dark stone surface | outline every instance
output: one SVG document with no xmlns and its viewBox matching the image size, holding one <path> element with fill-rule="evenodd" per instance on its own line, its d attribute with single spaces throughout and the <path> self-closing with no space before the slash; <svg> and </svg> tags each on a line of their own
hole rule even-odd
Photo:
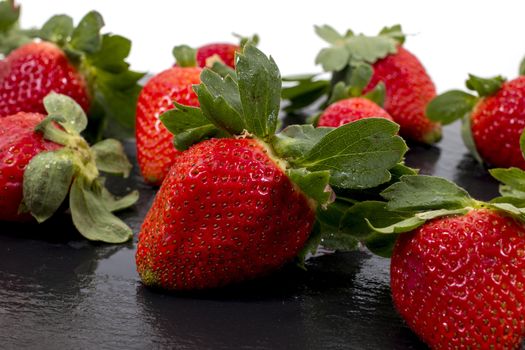
<svg viewBox="0 0 525 350">
<path fill-rule="evenodd" d="M 0 349 L 36 348 L 41 349 L 111 349 L 115 348 L 132 349 L 152 348 L 173 349 L 420 349 L 426 348 L 404 324 L 392 306 L 389 287 L 389 260 L 373 256 L 365 251 L 332 254 L 309 259 L 306 272 L 290 265 L 269 277 L 226 289 L 195 295 L 172 295 L 150 290 L 142 285 L 135 270 L 134 257 L 135 243 L 117 246 L 90 243 L 78 237 L 66 214 L 41 226 L 0 223 Z M 445 139 L 436 147 L 413 146 L 407 157 L 408 165 L 420 168 L 422 173 L 443 176 L 458 182 L 480 200 L 496 196 L 497 186 L 480 166 L 469 156 L 460 139 L 457 125 L 446 128 Z M 142 197 L 135 208 L 121 214 L 137 233 L 155 192 L 142 182 L 136 171 L 129 180 L 110 179 L 110 188 L 122 192 L 129 188 L 139 188 Z M 127 147 L 132 154 L 133 143 Z"/>
</svg>

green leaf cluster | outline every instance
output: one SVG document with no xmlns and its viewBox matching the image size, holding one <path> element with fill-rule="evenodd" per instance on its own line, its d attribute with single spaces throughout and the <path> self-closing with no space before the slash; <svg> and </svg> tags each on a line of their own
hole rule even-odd
<svg viewBox="0 0 525 350">
<path fill-rule="evenodd" d="M 42 133 L 44 138 L 64 146 L 58 150 L 39 153 L 29 163 L 24 173 L 23 188 L 23 200 L 20 210 L 30 212 L 38 222 L 43 222 L 52 216 L 61 206 L 69 193 L 69 206 L 74 224 L 81 234 L 89 239 L 111 243 L 121 243 L 129 240 L 132 236 L 132 230 L 112 212 L 126 208 L 134 204 L 138 198 L 138 192 L 134 191 L 122 198 L 115 198 L 103 185 L 104 181 L 99 171 L 129 177 L 131 166 L 120 143 L 113 139 L 104 140 L 90 147 L 80 134 L 87 127 L 87 119 L 81 107 L 72 99 L 66 96 L 52 93 L 45 98 L 44 103 L 48 116 L 36 128 L 36 132 Z"/>
</svg>

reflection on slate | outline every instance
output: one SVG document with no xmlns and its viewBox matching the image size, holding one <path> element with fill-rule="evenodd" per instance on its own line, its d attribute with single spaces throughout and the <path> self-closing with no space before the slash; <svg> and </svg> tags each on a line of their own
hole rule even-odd
<svg viewBox="0 0 525 350">
<path fill-rule="evenodd" d="M 376 257 L 363 251 L 325 255 L 309 259 L 307 272 L 291 265 L 268 277 L 217 291 L 195 294 L 173 295 L 147 289 L 140 282 L 134 266 L 135 244 L 112 246 L 86 242 L 76 234 L 68 217 L 64 216 L 41 226 L 0 223 L 0 335 L 3 349 L 33 348 L 46 349 L 98 348 L 236 349 L 426 349 L 395 312 L 391 302 L 389 286 L 389 260 Z M 436 147 L 427 148 L 416 145 L 407 157 L 407 164 L 421 169 L 421 173 L 443 176 L 458 182 L 478 198 L 487 199 L 496 195 L 497 185 L 467 153 L 459 137 L 458 125 L 446 127 L 444 140 Z M 144 184 L 135 170 L 130 179 L 109 178 L 108 183 L 112 191 L 124 193 L 129 188 L 139 188 L 142 198 L 135 208 L 121 214 L 136 234 L 155 193 L 154 189 Z M 126 147 L 129 154 L 134 154 L 134 145 L 130 142 Z"/>
</svg>

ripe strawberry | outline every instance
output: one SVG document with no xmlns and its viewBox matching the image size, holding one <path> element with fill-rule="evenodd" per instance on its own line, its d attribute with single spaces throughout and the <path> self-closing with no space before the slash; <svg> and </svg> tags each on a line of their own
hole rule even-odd
<svg viewBox="0 0 525 350">
<path fill-rule="evenodd" d="M 383 109 L 373 102 L 365 98 L 355 97 L 338 101 L 329 106 L 320 116 L 317 126 L 336 127 L 358 120 L 365 118 L 378 117 L 393 121 L 392 117 Z"/>
<path fill-rule="evenodd" d="M 401 127 L 401 135 L 411 140 L 431 144 L 441 140 L 441 127 L 438 123 L 432 122 L 427 118 L 425 111 L 427 105 L 436 95 L 436 90 L 434 84 L 417 57 L 401 46 L 397 46 L 397 51 L 373 63 L 374 74 L 371 81 L 365 91 L 371 90 L 380 82 L 385 83 L 386 93 L 384 108 Z"/>
<path fill-rule="evenodd" d="M 312 229 L 315 219 L 314 207 L 303 193 L 292 183 L 276 160 L 272 159 L 264 145 L 253 139 L 213 139 L 200 143 L 181 153 L 162 186 L 143 225 L 137 252 L 137 265 L 146 284 L 159 285 L 172 289 L 199 289 L 224 285 L 265 274 L 295 257 L 306 241 Z M 170 252 L 176 252 L 176 259 Z"/>
<path fill-rule="evenodd" d="M 165 179 L 141 228 L 136 255 L 137 271 L 146 285 L 173 290 L 184 290 L 213 288 L 253 278 L 272 272 L 298 255 L 302 255 L 317 245 L 324 232 L 319 231 L 309 240 L 316 221 L 316 214 L 332 203 L 334 194 L 332 187 L 355 190 L 372 188 L 391 179 L 390 169 L 398 164 L 406 148 L 401 138 L 395 135 L 398 129 L 395 124 L 381 119 L 362 120 L 336 129 L 294 125 L 275 135 L 280 99 L 280 75 L 275 63 L 252 45 L 247 45 L 239 56 L 235 74 L 224 77 L 206 68 L 201 75 L 202 83 L 195 87 L 201 108 L 186 106 L 175 103 L 176 108 L 163 113 L 161 120 L 174 135 L 175 146 L 181 151 Z M 370 152 L 366 160 L 355 155 Z M 348 139 L 354 142 L 352 147 L 347 146 Z"/>
<path fill-rule="evenodd" d="M 28 220 L 32 217 L 27 213 L 18 213 L 19 206 L 22 201 L 23 193 L 22 184 L 24 171 L 28 164 L 35 155 L 45 151 L 52 151 L 60 148 L 60 145 L 44 139 L 42 134 L 34 131 L 37 125 L 44 119 L 44 115 L 32 113 L 24 113 L 22 112 L 17 114 L 0 119 L 0 221 L 23 221 Z"/>
<path fill-rule="evenodd" d="M 45 221 L 55 213 L 69 193 L 69 205 L 73 221 L 79 232 L 89 239 L 117 243 L 129 240 L 132 235 L 131 229 L 110 212 L 125 208 L 133 204 L 138 199 L 136 191 L 125 197 L 117 200 L 103 186 L 102 180 L 99 176 L 99 170 L 127 176 L 131 167 L 118 141 L 109 139 L 99 142 L 90 148 L 86 141 L 79 134 L 87 126 L 87 119 L 81 107 L 69 97 L 52 93 L 43 100 L 49 117 L 39 114 L 22 112 L 0 119 L 0 221 L 27 221 L 33 218 L 40 222 Z"/>
<path fill-rule="evenodd" d="M 525 170 L 525 160 L 520 149 L 520 137 L 525 127 L 525 77 L 520 77 L 505 83 L 503 78 L 497 77 L 490 79 L 484 79 L 471 75 L 467 83 L 467 87 L 478 92 L 479 97 L 456 90 L 446 92 L 433 100 L 428 109 L 428 113 L 431 118 L 447 123 L 462 118 L 467 132 L 464 136 L 464 141 L 473 154 L 478 160 L 482 160 L 492 166 L 509 167 L 514 166 Z"/>
<path fill-rule="evenodd" d="M 504 183 L 500 190 L 503 196 L 486 203 L 472 199 L 467 192 L 447 180 L 428 176 L 403 176 L 400 181 L 387 188 L 381 195 L 389 202 L 362 202 L 352 209 L 354 215 L 362 217 L 368 213 L 367 222 L 374 228 L 376 243 L 380 234 L 383 247 L 388 246 L 398 237 L 393 249 L 391 264 L 391 287 L 394 304 L 401 315 L 412 329 L 433 349 L 479 348 L 488 349 L 517 349 L 525 335 L 525 269 L 525 172 L 516 168 L 490 170 L 493 176 Z"/>
<path fill-rule="evenodd" d="M 218 61 L 232 68 L 236 67 L 235 66 L 235 54 L 241 50 L 241 46 L 233 44 L 225 43 L 212 43 L 199 47 L 196 52 L 196 58 L 198 67 L 204 68 L 207 67 L 212 67 L 214 62 Z"/>
<path fill-rule="evenodd" d="M 333 102 L 334 96 L 338 96 L 342 86 L 358 84 L 360 92 L 370 94 L 383 85 L 385 90 L 383 107 L 399 126 L 401 135 L 414 141 L 431 144 L 441 140 L 441 125 L 430 121 L 425 114 L 426 105 L 436 95 L 435 86 L 419 60 L 402 46 L 405 38 L 399 25 L 384 29 L 376 36 L 369 37 L 361 34 L 355 35 L 350 29 L 344 36 L 331 27 L 326 25 L 315 29 L 317 34 L 332 46 L 321 50 L 316 58 L 316 63 L 321 64 L 324 71 L 333 73 L 330 81 L 319 80 L 316 75 L 308 75 L 286 78 L 285 81 L 297 83 L 284 90 L 283 98 L 291 101 L 286 111 L 293 111 L 315 103 L 320 97 L 328 95 L 328 103 Z M 351 95 L 357 98 L 360 94 Z M 368 66 L 368 71 L 362 68 Z M 365 85 L 360 86 L 364 81 Z M 365 72 L 365 76 L 360 75 Z"/>
<path fill-rule="evenodd" d="M 429 222 L 412 232 L 401 235 L 393 250 L 391 265 L 391 288 L 395 306 L 411 328 L 433 349 L 469 348 L 479 348 L 517 349 L 525 333 L 525 296 L 524 292 L 525 278 L 523 271 L 525 264 L 525 227 L 523 223 L 494 211 L 483 209 L 470 211 L 466 215 L 439 218 Z"/>
<path fill-rule="evenodd" d="M 139 95 L 136 114 L 136 132 L 137 160 L 142 174 L 146 182 L 155 185 L 160 185 L 166 176 L 178 152 L 173 146 L 173 136 L 164 126 L 159 119 L 160 115 L 169 109 L 173 108 L 173 101 L 190 106 L 199 106 L 197 97 L 191 86 L 200 82 L 201 69 L 194 67 L 173 67 L 156 75 L 147 82 Z"/>
<path fill-rule="evenodd" d="M 93 120 L 90 124 L 90 136 L 97 139 L 110 121 L 113 134 L 128 130 L 133 127 L 135 102 L 139 91 L 137 81 L 144 75 L 129 70 L 129 65 L 124 60 L 129 53 L 131 46 L 130 41 L 120 36 L 108 34 L 101 35 L 100 30 L 104 24 L 102 17 L 94 11 L 87 14 L 74 29 L 71 17 L 63 15 L 54 16 L 39 30 L 27 31 L 19 30 L 16 21 L 19 13 L 8 6 L 1 6 L 0 17 L 15 19 L 6 23 L 0 21 L 0 27 L 7 30 L 0 42 L 0 52 L 7 55 L 0 65 L 0 118 L 19 112 L 45 113 L 45 109 L 42 103 L 45 96 L 52 92 L 64 94 L 74 99 L 87 112 L 93 112 Z M 42 42 L 33 41 L 34 36 L 40 38 Z M 121 130 L 114 130 L 118 126 Z"/>
<path fill-rule="evenodd" d="M 11 52 L 2 62 L 0 72 L 0 116 L 7 116 L 23 111 L 38 113 L 45 113 L 43 102 L 44 97 L 51 91 L 72 97 L 87 113 L 91 100 L 85 79 L 69 61 L 65 53 L 57 45 L 47 42 L 30 42 Z"/>
</svg>

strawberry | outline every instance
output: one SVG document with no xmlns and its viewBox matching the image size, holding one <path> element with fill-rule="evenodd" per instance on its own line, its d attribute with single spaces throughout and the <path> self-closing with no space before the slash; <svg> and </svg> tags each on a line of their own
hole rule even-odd
<svg viewBox="0 0 525 350">
<path fill-rule="evenodd" d="M 20 113 L 0 119 L 0 221 L 16 221 L 29 220 L 31 217 L 29 213 L 19 213 L 19 208 L 23 195 L 23 191 L 22 187 L 24 171 L 33 157 L 42 152 L 49 151 L 53 151 L 59 149 L 60 145 L 44 139 L 42 133 L 35 132 L 36 126 L 41 123 L 45 116 L 40 114 L 19 112 Z"/>
<path fill-rule="evenodd" d="M 383 29 L 378 36 L 367 37 L 362 34 L 356 35 L 350 30 L 343 36 L 330 26 L 316 27 L 316 34 L 333 46 L 320 50 L 315 62 L 322 65 L 324 71 L 333 72 L 331 81 L 316 80 L 314 75 L 287 79 L 298 82 L 286 91 L 283 97 L 290 100 L 289 111 L 308 105 L 326 94 L 333 96 L 338 83 L 349 84 L 352 80 L 360 79 L 358 66 L 369 65 L 372 73 L 371 80 L 364 88 L 364 93 L 373 91 L 381 81 L 384 85 L 385 91 L 384 108 L 401 127 L 400 132 L 402 136 L 413 141 L 431 144 L 441 140 L 441 125 L 430 121 L 425 114 L 426 105 L 436 95 L 435 86 L 420 61 L 412 54 L 402 46 L 405 38 L 399 25 Z"/>
<path fill-rule="evenodd" d="M 109 34 L 100 35 L 100 31 L 104 23 L 99 13 L 93 11 L 87 14 L 75 29 L 72 19 L 65 15 L 54 16 L 38 30 L 20 31 L 17 24 L 18 8 L 9 6 L 12 2 L 0 2 L 0 9 L 3 21 L 0 25 L 4 33 L 0 29 L 0 52 L 7 56 L 0 64 L 0 118 L 20 112 L 46 113 L 42 102 L 45 96 L 52 92 L 64 94 L 74 99 L 84 110 L 92 115 L 89 133 L 92 138 L 99 138 L 109 122 L 113 134 L 121 134 L 133 128 L 135 103 L 139 90 L 137 82 L 143 75 L 129 70 L 129 65 L 124 60 L 128 56 L 131 46 L 130 41 L 121 36 Z M 33 41 L 34 37 L 39 37 L 43 41 Z"/>
<path fill-rule="evenodd" d="M 321 114 L 318 121 L 317 126 L 337 127 L 360 119 L 374 117 L 381 117 L 393 121 L 392 117 L 383 109 L 375 103 L 365 98 L 356 97 L 352 98 L 344 99 L 332 104 L 326 109 Z"/>
<path fill-rule="evenodd" d="M 502 196 L 485 203 L 472 199 L 467 192 L 445 179 L 428 176 L 404 176 L 381 193 L 387 202 L 362 202 L 351 208 L 352 222 L 361 222 L 357 231 L 367 244 L 382 248 L 381 253 L 386 256 L 391 251 L 391 288 L 394 305 L 413 331 L 433 349 L 478 348 L 489 349 L 518 349 L 525 335 L 525 295 L 523 291 L 525 280 L 525 172 L 517 168 L 504 169 L 492 169 L 490 173 L 504 184 L 499 188 Z"/>
<path fill-rule="evenodd" d="M 191 86 L 200 82 L 201 69 L 194 67 L 173 67 L 158 74 L 149 80 L 143 88 L 138 98 L 136 116 L 136 134 L 137 160 L 142 174 L 146 182 L 155 185 L 160 185 L 167 174 L 178 152 L 173 146 L 172 136 L 160 121 L 159 116 L 167 110 L 173 108 L 172 101 L 191 106 L 198 106 L 198 100 Z"/>
<path fill-rule="evenodd" d="M 145 285 L 176 291 L 213 288 L 254 278 L 272 272 L 298 255 L 302 257 L 317 245 L 323 234 L 318 213 L 334 203 L 335 189 L 355 190 L 370 189 L 391 179 L 390 169 L 398 165 L 407 147 L 397 134 L 396 124 L 380 118 L 362 120 L 337 128 L 314 128 L 310 125 L 292 126 L 275 135 L 280 104 L 280 73 L 275 63 L 252 45 L 246 45 L 237 62 L 235 74 L 222 76 L 206 68 L 201 75 L 202 83 L 195 87 L 201 108 L 175 104 L 175 108 L 162 114 L 161 120 L 174 135 L 175 146 L 181 151 L 164 181 L 141 227 L 136 256 L 137 270 Z"/>
<path fill-rule="evenodd" d="M 129 240 L 132 236 L 131 229 L 110 212 L 128 207 L 137 200 L 139 194 L 135 191 L 120 199 L 116 199 L 104 186 L 99 171 L 128 176 L 131 166 L 124 153 L 122 145 L 117 140 L 109 139 L 100 142 L 91 147 L 87 143 L 80 135 L 87 125 L 87 119 L 80 105 L 69 97 L 53 93 L 44 98 L 44 105 L 48 115 L 22 112 L 0 119 L 0 221 L 27 221 L 35 219 L 39 222 L 45 221 L 55 213 L 69 193 L 69 206 L 74 224 L 82 235 L 91 240 L 97 240 L 112 243 L 119 243 Z"/>
<path fill-rule="evenodd" d="M 476 159 L 493 166 L 504 167 L 518 167 L 525 170 L 525 160 L 520 149 L 520 137 L 525 128 L 525 77 L 520 77 L 507 82 L 500 76 L 486 79 L 471 75 L 466 83 L 468 88 L 477 92 L 478 97 L 459 90 L 448 91 L 437 97 L 428 105 L 428 116 L 435 120 L 439 120 L 445 124 L 450 123 L 458 119 L 462 119 L 464 126 L 463 138 L 466 145 Z"/>
<path fill-rule="evenodd" d="M 393 251 L 391 265 L 391 288 L 395 306 L 411 328 L 433 349 L 473 348 L 481 344 L 480 348 L 517 349 L 525 333 L 525 296 L 523 289 L 525 278 L 523 271 L 525 264 L 525 227 L 523 223 L 493 210 L 478 209 L 469 211 L 466 215 L 444 217 L 432 220 L 413 231 L 402 235 L 397 241 Z"/>
</svg>

